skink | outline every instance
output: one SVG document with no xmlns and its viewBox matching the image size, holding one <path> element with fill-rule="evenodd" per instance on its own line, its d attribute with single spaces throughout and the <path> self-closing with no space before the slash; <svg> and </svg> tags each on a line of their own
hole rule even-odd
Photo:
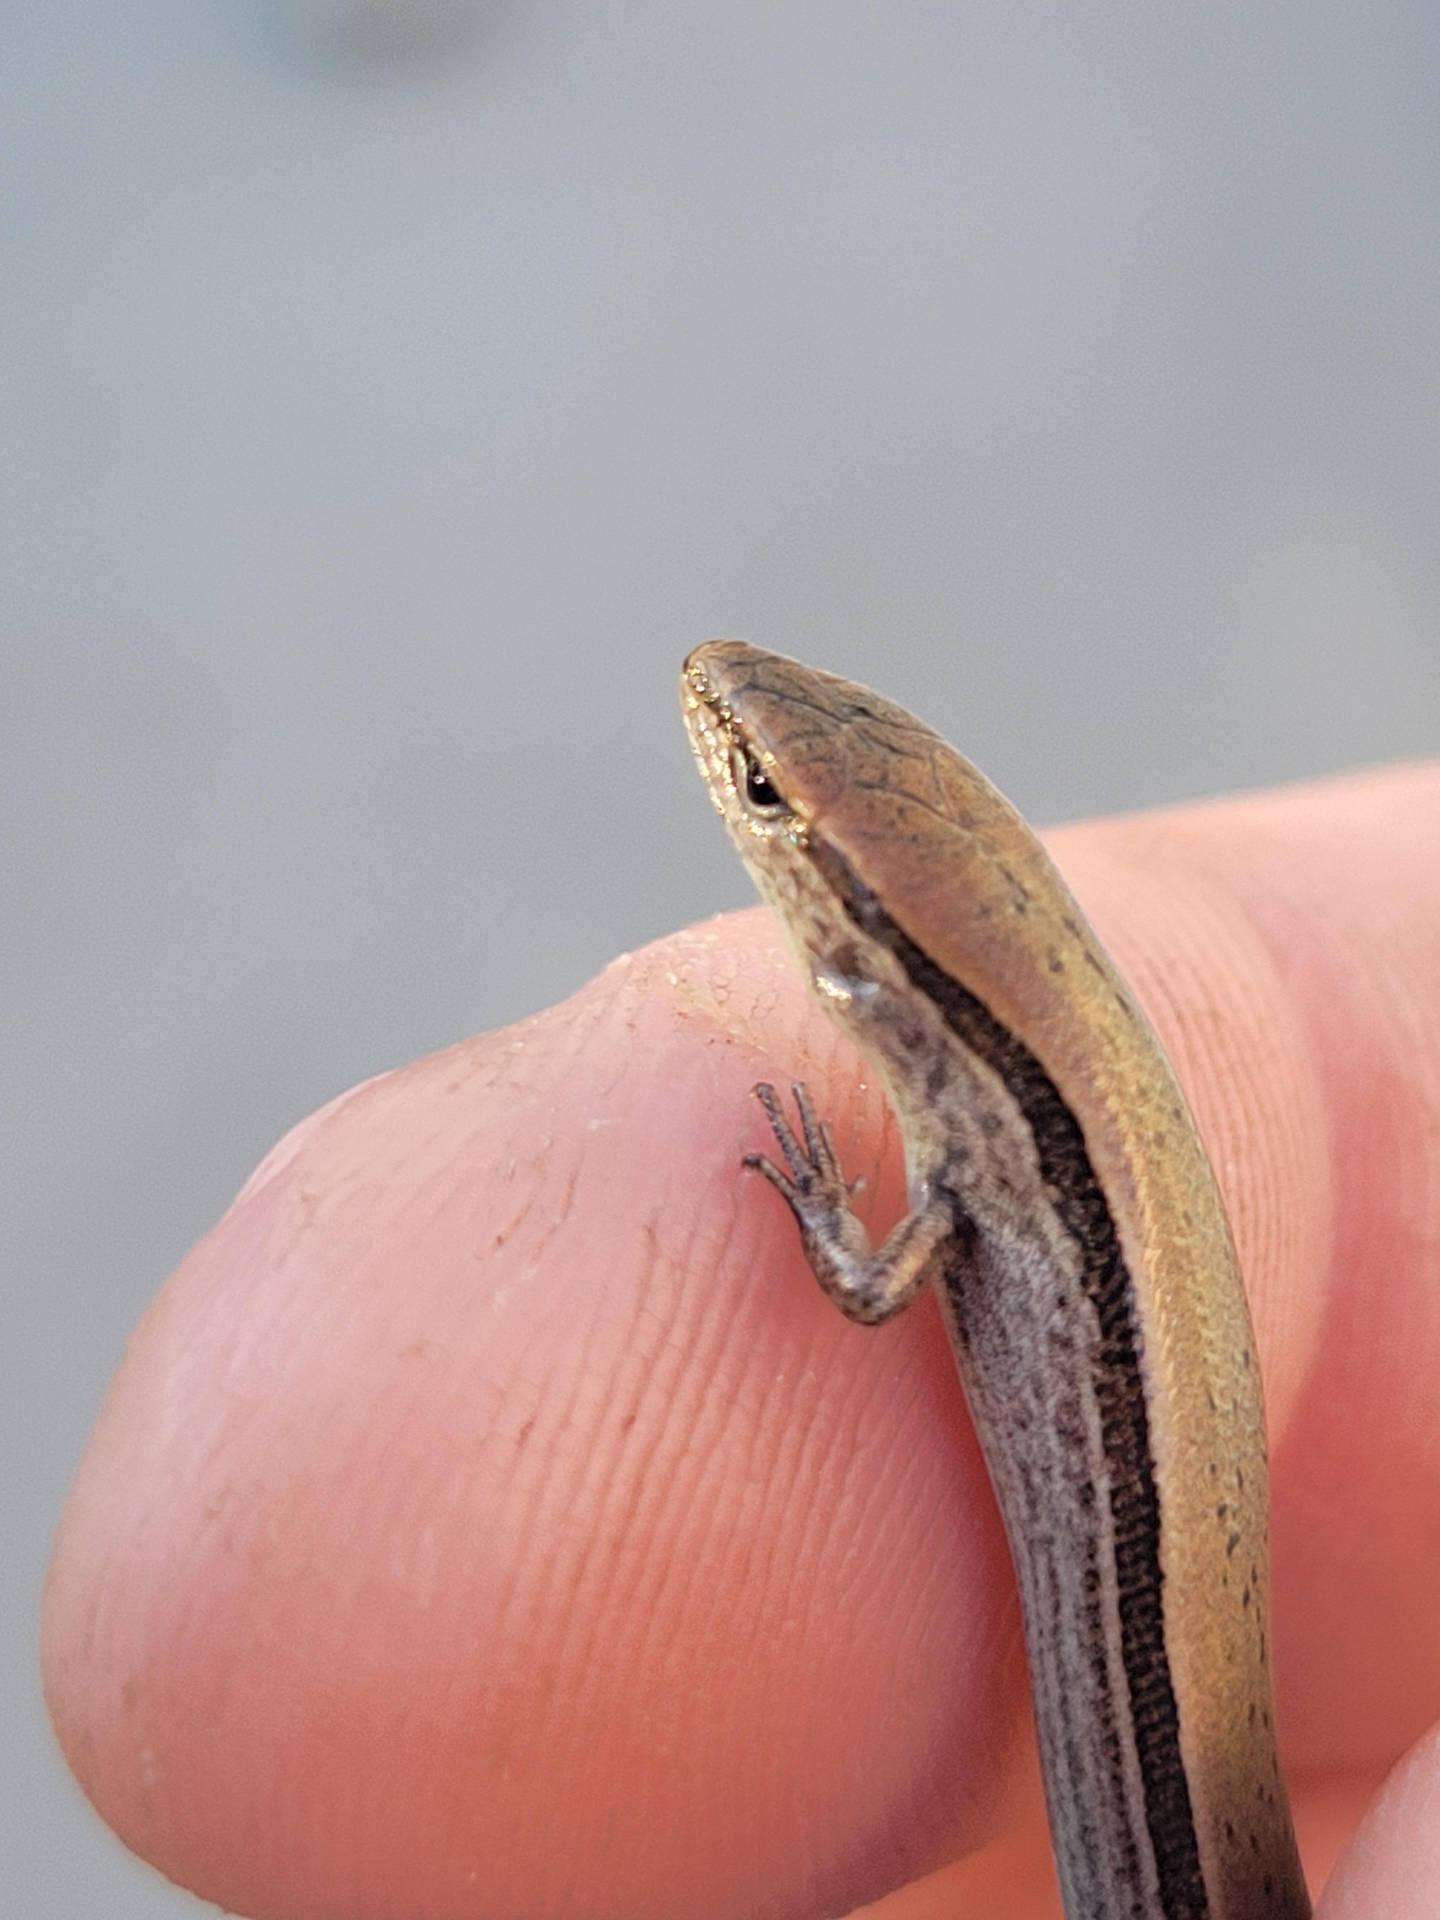
<svg viewBox="0 0 1440 1920">
<path fill-rule="evenodd" d="M 825 1006 L 879 1070 L 903 1132 L 910 1211 L 874 1251 L 856 1214 L 829 1132 L 797 1085 L 798 1138 L 772 1088 L 758 1087 L 784 1163 L 746 1155 L 788 1201 L 819 1284 L 852 1320 L 888 1320 L 930 1282 L 938 1293 L 1006 1530 L 1019 1586 L 1051 1837 L 1067 1920 L 1304 1920 L 1311 1913 L 1274 1745 L 1268 1644 L 1267 1475 L 1262 1397 L 1250 1323 L 1222 1203 L 1192 1117 L 1159 1042 L 1033 832 L 984 777 L 923 723 L 865 688 L 741 642 L 710 642 L 689 655 L 680 688 L 692 745 L 715 804 Z"/>
</svg>

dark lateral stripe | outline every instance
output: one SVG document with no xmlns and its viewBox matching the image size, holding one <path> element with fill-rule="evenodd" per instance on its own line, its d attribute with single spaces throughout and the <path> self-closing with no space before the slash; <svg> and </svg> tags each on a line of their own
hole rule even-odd
<svg viewBox="0 0 1440 1920">
<path fill-rule="evenodd" d="M 1139 1343 L 1130 1280 L 1108 1204 L 1093 1170 L 1078 1122 L 1035 1056 L 970 992 L 953 979 L 906 936 L 837 852 L 812 840 L 811 849 L 857 926 L 895 955 L 911 982 L 935 1005 L 958 1038 L 1001 1077 L 1032 1131 L 1043 1178 L 1054 1194 L 1056 1212 L 1081 1252 L 1081 1285 L 1096 1314 L 1100 1333 L 1099 1366 L 1092 1380 L 1111 1483 L 1111 1506 L 1122 1659 L 1162 1911 L 1168 1920 L 1207 1920 L 1210 1913 L 1179 1739 L 1179 1718 L 1164 1643 L 1159 1503 L 1138 1354 Z"/>
</svg>

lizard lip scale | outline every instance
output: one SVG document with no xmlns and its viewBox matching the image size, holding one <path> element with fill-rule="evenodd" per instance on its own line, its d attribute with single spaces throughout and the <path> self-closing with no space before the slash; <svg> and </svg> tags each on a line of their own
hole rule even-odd
<svg viewBox="0 0 1440 1920">
<path fill-rule="evenodd" d="M 778 1157 L 747 1156 L 790 1206 L 817 1281 L 849 1318 L 876 1325 L 935 1287 L 1009 1540 L 1020 1594 L 1051 1836 L 1067 1920 L 1307 1920 L 1310 1909 L 1274 1745 L 1268 1651 L 1267 1482 L 1263 1406 L 1248 1312 L 1219 1192 L 1186 1102 L 1156 1036 L 1033 832 L 981 773 L 914 716 L 865 688 L 743 642 L 698 647 L 681 674 L 681 703 L 701 773 L 740 853 L 822 1002 L 880 1072 L 904 1138 L 910 1210 L 877 1249 L 854 1214 L 829 1132 L 797 1085 L 798 1135 L 772 1087 L 759 1087 Z"/>
</svg>

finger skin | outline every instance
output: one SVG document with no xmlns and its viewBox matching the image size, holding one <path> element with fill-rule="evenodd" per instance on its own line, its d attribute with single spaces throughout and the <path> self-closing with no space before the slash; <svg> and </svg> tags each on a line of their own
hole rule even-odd
<svg viewBox="0 0 1440 1920">
<path fill-rule="evenodd" d="M 797 1027 L 807 998 L 754 917 L 653 948 L 543 1019 L 470 1043 L 363 1086 L 291 1137 L 170 1283 L 136 1334 L 79 1477 L 56 1548 L 45 1639 L 50 1700 L 66 1753 L 102 1812 L 135 1850 L 221 1905 L 255 1916 L 695 1915 L 836 1910 L 872 1885 L 907 1878 L 995 1803 L 1020 1722 L 1024 1678 L 1002 1546 L 938 1324 L 893 1343 L 866 1341 L 796 1272 L 789 1215 L 738 1155 L 765 1142 L 752 1087 L 763 1018 Z M 854 1166 L 874 1164 L 881 1116 L 846 1138 Z M 824 1086 L 839 1054 L 822 1030 Z"/>
<path fill-rule="evenodd" d="M 1440 1728 L 1433 1729 L 1392 1772 L 1373 1807 L 1367 1813 L 1328 1887 L 1316 1920 L 1431 1920 L 1440 1910 Z"/>
<path fill-rule="evenodd" d="M 50 1708 L 72 1768 L 120 1836 L 176 1880 L 255 1920 L 482 1920 L 834 1915 L 927 1874 L 1034 1816 L 1034 1778 L 1013 1581 L 933 1304 L 875 1332 L 848 1325 L 813 1286 L 782 1202 L 738 1160 L 767 1146 L 754 1081 L 806 1079 L 881 1227 L 901 1202 L 897 1139 L 865 1070 L 811 1002 L 765 915 L 731 916 L 625 958 L 561 1008 L 366 1083 L 295 1130 L 164 1288 L 133 1338 L 66 1506 L 47 1590 L 42 1650 Z M 1056 834 L 1055 853 L 1172 1050 L 1225 1187 L 1257 1324 L 1273 1434 L 1278 1718 L 1290 1768 L 1380 1773 L 1440 1710 L 1440 1530 L 1440 1423 L 1430 1414 L 1440 1349 L 1440 769 L 1423 767 Z"/>
</svg>

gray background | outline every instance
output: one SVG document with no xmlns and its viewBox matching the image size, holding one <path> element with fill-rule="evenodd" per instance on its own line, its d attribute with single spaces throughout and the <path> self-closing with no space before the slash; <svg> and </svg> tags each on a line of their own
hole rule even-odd
<svg viewBox="0 0 1440 1920">
<path fill-rule="evenodd" d="M 1036 5 L 774 0 L 428 0 L 408 7 L 363 0 L 51 0 L 7 9 L 0 67 L 0 708 L 4 818 L 4 1420 L 4 1912 L 34 1918 L 177 1916 L 199 1908 L 128 1857 L 88 1812 L 51 1747 L 34 1682 L 33 1618 L 50 1526 L 127 1330 L 157 1284 L 287 1125 L 361 1076 L 553 1001 L 622 949 L 749 896 L 684 755 L 672 680 L 687 645 L 736 632 L 881 684 L 951 734 L 1038 818 L 1129 806 L 1434 749 L 1440 706 L 1440 27 L 1425 4 Z"/>
</svg>

